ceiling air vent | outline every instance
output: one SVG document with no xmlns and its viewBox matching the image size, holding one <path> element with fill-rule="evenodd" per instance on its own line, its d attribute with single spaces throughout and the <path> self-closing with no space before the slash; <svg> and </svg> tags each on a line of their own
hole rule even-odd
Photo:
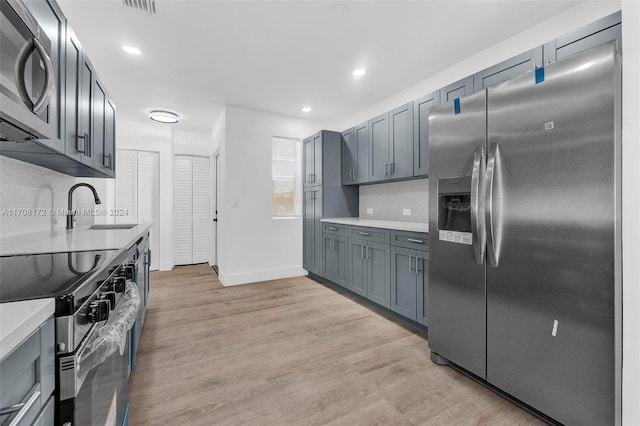
<svg viewBox="0 0 640 426">
<path fill-rule="evenodd" d="M 156 14 L 156 0 L 122 0 L 123 5 L 132 8 L 151 14 Z"/>
</svg>

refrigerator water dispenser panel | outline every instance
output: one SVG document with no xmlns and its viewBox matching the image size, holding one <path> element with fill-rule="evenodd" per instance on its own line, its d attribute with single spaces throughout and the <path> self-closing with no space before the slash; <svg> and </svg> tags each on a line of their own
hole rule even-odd
<svg viewBox="0 0 640 426">
<path fill-rule="evenodd" d="M 471 222 L 471 176 L 455 178 L 438 179 L 438 222 L 439 240 L 468 245 L 472 245 Z"/>
</svg>

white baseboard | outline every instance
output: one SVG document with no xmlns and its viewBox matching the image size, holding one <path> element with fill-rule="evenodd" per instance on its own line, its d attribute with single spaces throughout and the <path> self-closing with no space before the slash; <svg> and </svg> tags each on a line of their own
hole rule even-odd
<svg viewBox="0 0 640 426">
<path fill-rule="evenodd" d="M 172 263 L 168 262 L 160 262 L 159 265 L 159 270 L 162 271 L 170 271 L 172 270 L 174 265 Z"/>
<path fill-rule="evenodd" d="M 307 275 L 307 271 L 300 267 L 292 267 L 283 269 L 265 270 L 246 273 L 227 274 L 221 269 L 219 269 L 219 279 L 223 286 L 231 286 L 252 283 L 285 278 Z"/>
</svg>

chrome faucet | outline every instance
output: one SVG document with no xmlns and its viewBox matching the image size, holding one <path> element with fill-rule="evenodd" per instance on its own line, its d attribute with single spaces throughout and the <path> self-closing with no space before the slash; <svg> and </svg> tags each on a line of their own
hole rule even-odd
<svg viewBox="0 0 640 426">
<path fill-rule="evenodd" d="M 66 219 L 66 229 L 69 230 L 74 228 L 74 222 L 76 213 L 73 209 L 72 195 L 75 189 L 82 186 L 88 187 L 92 191 L 94 196 L 95 204 L 101 204 L 101 201 L 94 187 L 87 183 L 78 183 L 71 187 L 68 194 L 68 209 Z"/>
</svg>

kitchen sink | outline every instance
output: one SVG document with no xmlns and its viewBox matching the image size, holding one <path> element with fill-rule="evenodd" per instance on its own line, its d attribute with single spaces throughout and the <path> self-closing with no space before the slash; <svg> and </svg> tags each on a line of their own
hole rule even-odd
<svg viewBox="0 0 640 426">
<path fill-rule="evenodd" d="M 111 230 L 126 229 L 130 229 L 138 225 L 136 224 L 106 224 L 102 225 L 93 225 L 88 229 L 97 230 Z"/>
</svg>

